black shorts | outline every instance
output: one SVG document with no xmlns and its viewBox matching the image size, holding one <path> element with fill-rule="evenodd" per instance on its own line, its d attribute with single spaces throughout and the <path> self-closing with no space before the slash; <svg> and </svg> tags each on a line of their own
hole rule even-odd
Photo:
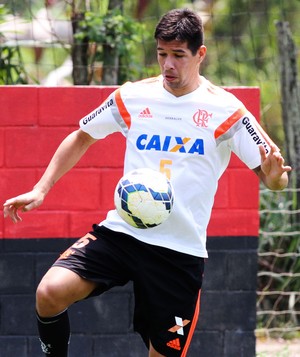
<svg viewBox="0 0 300 357">
<path fill-rule="evenodd" d="M 185 356 L 197 323 L 199 313 L 200 295 L 204 265 L 204 259 L 165 248 L 144 243 L 128 235 L 110 230 L 102 226 L 94 225 L 92 231 L 80 239 L 61 255 L 54 265 L 67 268 L 75 272 L 85 279 L 96 282 L 98 286 L 91 296 L 99 295 L 113 287 L 124 285 L 129 281 L 133 281 L 135 298 L 134 329 L 140 333 L 148 348 L 150 339 L 154 348 L 161 354 L 171 357 Z"/>
</svg>

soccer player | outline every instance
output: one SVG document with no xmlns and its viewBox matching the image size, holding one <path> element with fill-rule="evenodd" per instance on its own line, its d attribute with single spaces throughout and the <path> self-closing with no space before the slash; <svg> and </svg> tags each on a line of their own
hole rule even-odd
<svg viewBox="0 0 300 357">
<path fill-rule="evenodd" d="M 200 74 L 200 68 L 206 54 L 203 38 L 202 22 L 198 15 L 188 9 L 175 9 L 163 15 L 155 30 L 158 61 L 162 75 L 133 83 L 126 83 L 113 93 L 91 113 L 80 120 L 80 128 L 65 138 L 58 148 L 42 177 L 31 191 L 6 201 L 4 205 L 4 214 L 16 222 L 20 221 L 19 211 L 29 211 L 41 205 L 52 186 L 78 162 L 92 144 L 114 132 L 121 132 L 127 139 L 124 167 L 125 173 L 133 169 L 147 167 L 166 173 L 171 179 L 176 195 L 174 207 L 169 219 L 157 227 L 142 230 L 129 225 L 119 217 L 115 210 L 110 211 L 104 221 L 94 225 L 92 230 L 62 254 L 41 280 L 36 292 L 36 305 L 38 326 L 43 350 L 46 356 L 67 357 L 70 329 L 67 308 L 76 301 L 101 294 L 112 287 L 133 281 L 135 297 L 134 327 L 140 334 L 148 348 L 150 357 L 164 356 L 173 357 L 186 356 L 197 322 L 204 261 L 207 256 L 206 243 L 206 230 L 210 216 L 218 181 L 228 164 L 231 152 L 235 153 L 246 165 L 256 173 L 270 190 L 283 190 L 287 185 L 290 166 L 285 166 L 281 153 L 254 118 L 236 97 L 211 83 Z M 174 340 L 173 328 L 181 327 Z"/>
</svg>

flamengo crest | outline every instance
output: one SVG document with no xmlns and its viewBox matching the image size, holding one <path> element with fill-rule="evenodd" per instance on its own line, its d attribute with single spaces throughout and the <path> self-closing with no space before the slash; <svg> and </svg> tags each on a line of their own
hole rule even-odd
<svg viewBox="0 0 300 357">
<path fill-rule="evenodd" d="M 208 120 L 213 117 L 211 112 L 210 114 L 205 110 L 198 109 L 198 110 L 193 116 L 193 121 L 195 122 L 196 126 L 203 127 L 207 128 L 208 126 Z"/>
</svg>

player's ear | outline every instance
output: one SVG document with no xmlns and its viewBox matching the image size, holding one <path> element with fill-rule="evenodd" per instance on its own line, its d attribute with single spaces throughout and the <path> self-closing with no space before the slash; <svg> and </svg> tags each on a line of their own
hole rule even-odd
<svg viewBox="0 0 300 357">
<path fill-rule="evenodd" d="M 207 50 L 206 46 L 202 45 L 203 46 L 200 46 L 198 50 L 198 54 L 200 62 L 201 63 L 204 59 L 206 55 Z"/>
</svg>

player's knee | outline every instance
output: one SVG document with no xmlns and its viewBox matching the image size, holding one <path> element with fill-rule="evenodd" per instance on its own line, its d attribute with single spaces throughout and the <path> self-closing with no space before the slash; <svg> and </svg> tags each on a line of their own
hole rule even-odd
<svg viewBox="0 0 300 357">
<path fill-rule="evenodd" d="M 59 287 L 57 284 L 53 283 L 49 280 L 45 281 L 42 280 L 38 286 L 36 292 L 36 305 L 37 311 L 39 315 L 45 317 L 49 316 L 53 316 L 59 313 L 67 307 L 64 302 L 59 291 Z"/>
</svg>

